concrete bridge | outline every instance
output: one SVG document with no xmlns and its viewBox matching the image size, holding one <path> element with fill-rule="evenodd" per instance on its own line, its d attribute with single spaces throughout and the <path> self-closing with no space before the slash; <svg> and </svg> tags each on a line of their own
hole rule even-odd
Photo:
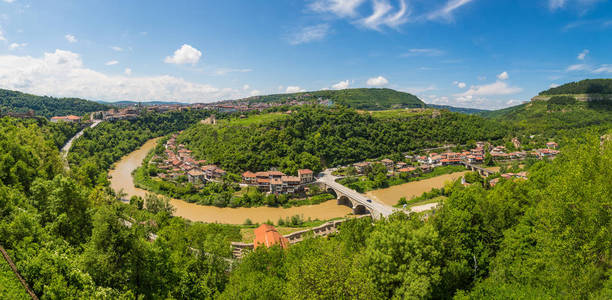
<svg viewBox="0 0 612 300">
<path fill-rule="evenodd" d="M 382 217 L 386 217 L 390 215 L 394 212 L 394 208 L 385 204 L 374 201 L 368 198 L 364 195 L 357 192 L 336 182 L 337 177 L 332 175 L 330 170 L 324 171 L 322 176 L 317 179 L 317 182 L 329 192 L 335 194 L 339 205 L 345 205 L 353 209 L 353 213 L 357 215 L 370 213 L 373 219 L 379 219 Z"/>
<path fill-rule="evenodd" d="M 462 161 L 461 164 L 462 164 L 467 168 L 473 171 L 477 171 L 481 176 L 485 177 L 495 174 L 496 172 L 477 166 L 465 161 Z"/>
</svg>

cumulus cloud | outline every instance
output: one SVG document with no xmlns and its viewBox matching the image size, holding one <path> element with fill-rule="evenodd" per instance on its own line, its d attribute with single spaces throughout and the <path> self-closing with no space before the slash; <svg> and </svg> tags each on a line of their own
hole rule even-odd
<svg viewBox="0 0 612 300">
<path fill-rule="evenodd" d="M 106 61 L 105 65 L 109 66 L 118 64 L 119 62 L 116 60 L 112 60 L 107 62 Z"/>
<path fill-rule="evenodd" d="M 322 40 L 328 35 L 330 27 L 329 24 L 321 24 L 317 25 L 304 27 L 295 32 L 288 37 L 288 42 L 292 45 L 296 45 Z"/>
<path fill-rule="evenodd" d="M 471 86 L 469 90 L 455 96 L 462 97 L 472 99 L 473 96 L 480 96 L 503 95 L 515 94 L 522 91 L 522 88 L 509 86 L 506 82 L 501 81 L 497 81 L 491 84 L 483 85 L 479 85 Z"/>
<path fill-rule="evenodd" d="M 8 48 L 10 49 L 8 50 L 15 50 L 19 48 L 23 48 L 23 47 L 27 46 L 27 43 L 11 43 Z"/>
<path fill-rule="evenodd" d="M 388 80 L 382 76 L 378 76 L 378 77 L 369 78 L 366 83 L 369 86 L 373 86 L 377 87 L 386 85 L 387 83 L 388 85 Z"/>
<path fill-rule="evenodd" d="M 338 90 L 347 89 L 349 86 L 350 85 L 349 80 L 343 80 L 345 81 L 341 81 L 333 85 L 332 84 L 332 89 Z"/>
<path fill-rule="evenodd" d="M 293 93 L 304 92 L 306 91 L 298 86 L 288 86 L 285 91 L 287 93 Z"/>
<path fill-rule="evenodd" d="M 466 84 L 463 82 L 455 81 L 454 80 L 453 85 L 457 86 L 457 87 L 462 89 L 466 87 Z"/>
<path fill-rule="evenodd" d="M 67 34 L 66 33 L 65 38 L 69 43 L 75 43 L 77 42 L 77 38 L 73 35 L 69 34 Z"/>
<path fill-rule="evenodd" d="M 172 56 L 167 56 L 164 61 L 165 63 L 178 64 L 196 64 L 200 59 L 202 55 L 202 52 L 195 48 L 187 44 L 183 44 L 180 48 L 176 50 Z"/>
<path fill-rule="evenodd" d="M 123 48 L 116 46 L 112 46 L 111 49 L 115 51 L 119 52 L 123 51 Z"/>
<path fill-rule="evenodd" d="M 587 49 L 584 50 L 580 53 L 578 54 L 577 59 L 582 60 L 584 60 L 589 53 L 590 51 Z"/>
<path fill-rule="evenodd" d="M 505 80 L 509 79 L 509 74 L 505 71 L 501 73 L 496 77 L 500 80 Z"/>
<path fill-rule="evenodd" d="M 230 89 L 222 89 L 206 84 L 196 83 L 180 78 L 166 75 L 160 76 L 136 77 L 130 77 L 123 75 L 108 75 L 85 67 L 79 54 L 64 50 L 55 50 L 55 52 L 46 53 L 41 57 L 6 55 L 0 55 L 0 87 L 41 95 L 59 96 L 106 100 L 136 100 L 141 99 L 192 102 L 203 102 L 231 98 L 238 98 L 243 93 Z M 130 69 L 126 69 L 126 74 L 132 73 Z"/>
</svg>

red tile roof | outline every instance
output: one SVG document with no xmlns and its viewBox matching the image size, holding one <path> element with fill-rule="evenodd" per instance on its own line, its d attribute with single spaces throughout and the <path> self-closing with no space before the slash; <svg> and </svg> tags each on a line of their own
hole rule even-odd
<svg viewBox="0 0 612 300">
<path fill-rule="evenodd" d="M 285 249 L 289 246 L 289 242 L 287 238 L 283 237 L 275 228 L 273 225 L 263 224 L 254 230 L 255 236 L 253 243 L 255 248 L 262 246 L 270 247 L 274 245 L 279 244 L 281 248 Z"/>
<path fill-rule="evenodd" d="M 313 174 L 313 171 L 309 169 L 300 169 L 297 171 L 298 175 Z"/>
</svg>

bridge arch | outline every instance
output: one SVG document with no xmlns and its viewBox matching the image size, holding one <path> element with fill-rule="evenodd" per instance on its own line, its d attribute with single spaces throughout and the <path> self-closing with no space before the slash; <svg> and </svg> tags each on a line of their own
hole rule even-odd
<svg viewBox="0 0 612 300">
<path fill-rule="evenodd" d="M 353 209 L 353 213 L 356 215 L 361 215 L 370 213 L 368 209 L 363 205 L 361 204 L 357 204 Z"/>
<path fill-rule="evenodd" d="M 338 198 L 338 196 L 336 192 L 333 188 L 328 187 L 326 190 L 326 192 L 332 195 L 336 198 Z"/>
<path fill-rule="evenodd" d="M 348 208 L 353 208 L 353 204 L 351 200 L 346 196 L 342 195 L 340 195 L 337 199 L 337 204 L 340 205 L 344 205 L 350 207 Z"/>
</svg>

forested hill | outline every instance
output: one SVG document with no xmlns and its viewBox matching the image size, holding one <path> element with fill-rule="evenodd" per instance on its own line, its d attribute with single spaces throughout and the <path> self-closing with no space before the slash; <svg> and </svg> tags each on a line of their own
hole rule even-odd
<svg viewBox="0 0 612 300">
<path fill-rule="evenodd" d="M 516 106 L 493 111 L 483 112 L 478 115 L 510 123 L 509 124 L 516 125 L 518 129 L 530 134 L 546 134 L 550 137 L 561 134 L 566 130 L 594 128 L 602 132 L 612 127 L 612 101 L 600 97 L 589 98 L 589 101 L 579 101 L 593 94 L 571 94 L 575 93 L 582 93 L 586 91 L 592 91 L 607 92 L 612 85 L 612 80 L 584 80 L 579 82 L 571 83 L 555 88 L 544 91 L 532 101 Z M 601 96 L 606 94 L 596 94 Z"/>
<path fill-rule="evenodd" d="M 178 138 L 178 142 L 187 145 L 199 159 L 205 159 L 231 172 L 267 170 L 272 167 L 279 167 L 283 172 L 294 173 L 301 168 L 320 170 L 324 167 L 350 163 L 386 155 L 395 155 L 400 158 L 402 152 L 449 143 L 463 144 L 469 141 L 502 139 L 507 133 L 507 128 L 498 122 L 464 114 L 429 109 L 413 111 L 397 110 L 362 112 L 343 107 L 326 108 L 321 106 L 305 106 L 290 114 L 268 114 L 254 115 L 244 119 L 235 119 L 229 122 L 225 120 L 216 125 L 198 124 L 184 131 Z"/>
<path fill-rule="evenodd" d="M 320 98 L 332 100 L 336 104 L 340 104 L 357 109 L 372 110 L 379 110 L 397 108 L 421 108 L 427 106 L 420 99 L 411 94 L 390 89 L 382 88 L 358 88 L 354 89 L 334 90 L 326 90 L 286 94 L 277 94 L 251 97 L 243 100 L 247 100 L 251 102 L 287 102 L 293 100 L 316 100 Z"/>
<path fill-rule="evenodd" d="M 44 96 L 38 96 L 10 90 L 0 89 L 0 109 L 1 113 L 10 112 L 25 113 L 32 109 L 36 115 L 47 117 L 66 115 L 81 115 L 90 112 L 104 110 L 110 106 L 78 98 L 59 98 Z"/>
<path fill-rule="evenodd" d="M 569 83 L 540 92 L 539 95 L 556 95 L 579 94 L 612 94 L 612 79 L 588 79 L 580 81 Z"/>
</svg>

